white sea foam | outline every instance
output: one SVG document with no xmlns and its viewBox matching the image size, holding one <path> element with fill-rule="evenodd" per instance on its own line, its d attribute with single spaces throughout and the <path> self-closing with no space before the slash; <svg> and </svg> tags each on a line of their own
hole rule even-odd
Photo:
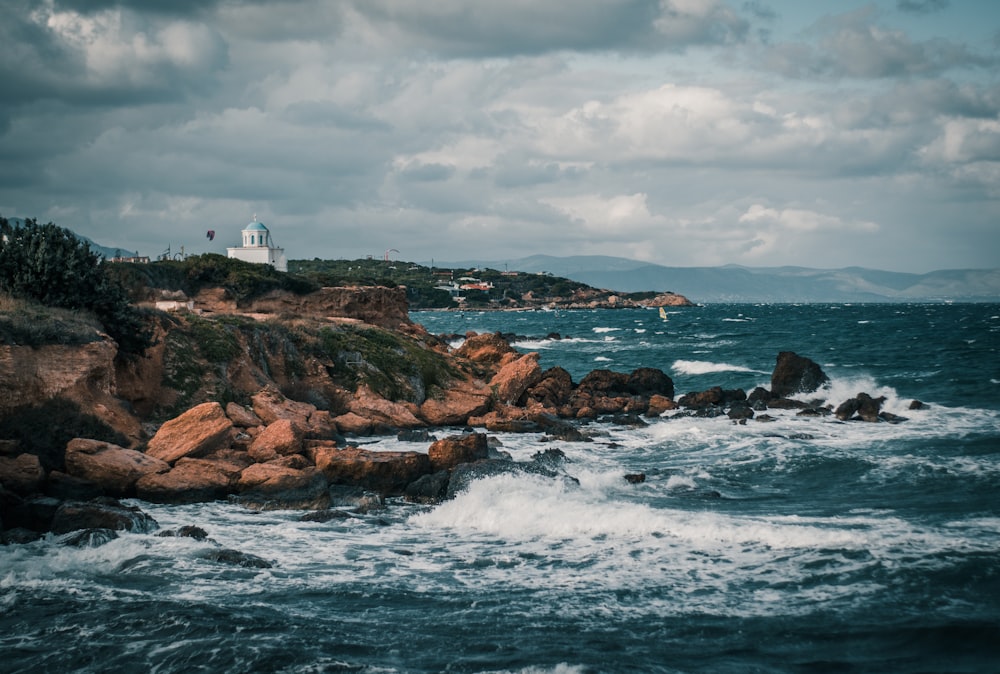
<svg viewBox="0 0 1000 674">
<path fill-rule="evenodd" d="M 599 334 L 604 333 L 620 331 L 624 328 L 616 327 L 593 327 L 592 331 Z"/>
<path fill-rule="evenodd" d="M 672 364 L 672 369 L 675 373 L 685 375 L 699 375 L 723 372 L 741 372 L 766 374 L 765 372 L 749 368 L 744 366 L 706 361 L 684 360 L 677 360 Z"/>
</svg>

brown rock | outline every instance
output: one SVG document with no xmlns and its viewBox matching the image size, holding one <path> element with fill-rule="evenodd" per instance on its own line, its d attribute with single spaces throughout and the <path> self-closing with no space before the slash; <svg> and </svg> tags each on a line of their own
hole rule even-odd
<svg viewBox="0 0 1000 674">
<path fill-rule="evenodd" d="M 339 429 L 344 433 L 364 436 L 372 434 L 374 427 L 373 422 L 369 419 L 353 412 L 337 416 L 334 421 Z"/>
<path fill-rule="evenodd" d="M 652 395 L 649 400 L 649 404 L 646 412 L 647 416 L 658 416 L 664 412 L 677 409 L 678 405 L 671 399 L 661 395 Z"/>
<path fill-rule="evenodd" d="M 292 422 L 300 431 L 304 437 L 315 438 L 331 438 L 337 434 L 337 426 L 327 411 L 318 409 L 312 404 L 289 400 L 274 388 L 267 388 L 252 396 L 253 412 L 266 424 L 270 424 L 279 419 L 286 419 Z"/>
<path fill-rule="evenodd" d="M 329 456 L 339 451 L 335 441 L 307 440 L 304 447 L 305 456 L 317 467 L 321 470 L 325 464 L 329 462 Z"/>
<path fill-rule="evenodd" d="M 411 403 L 403 403 L 390 401 L 376 394 L 366 386 L 361 386 L 351 400 L 348 406 L 350 412 L 370 420 L 375 427 L 398 429 L 405 429 L 421 427 L 427 425 L 415 416 L 414 412 L 417 408 Z M 338 427 L 343 428 L 338 422 Z"/>
<path fill-rule="evenodd" d="M 492 401 L 491 390 L 481 383 L 463 381 L 448 389 L 440 399 L 434 398 L 426 400 L 420 407 L 420 415 L 432 426 L 464 425 L 470 416 L 481 416 L 491 409 Z"/>
<path fill-rule="evenodd" d="M 502 366 L 490 382 L 489 386 L 500 403 L 510 405 L 517 404 L 528 389 L 540 381 L 543 373 L 538 363 L 539 355 L 536 351 L 511 360 Z"/>
<path fill-rule="evenodd" d="M 291 400 L 287 398 L 278 391 L 272 388 L 267 388 L 252 396 L 253 412 L 266 424 L 270 424 L 280 419 L 287 419 L 296 423 L 304 431 L 308 425 L 309 417 L 318 410 L 314 405 Z"/>
<path fill-rule="evenodd" d="M 428 450 L 428 454 L 433 471 L 448 470 L 462 463 L 469 463 L 488 458 L 488 452 L 487 435 L 480 433 L 466 433 L 466 434 L 447 437 L 432 443 Z"/>
<path fill-rule="evenodd" d="M 166 503 L 189 503 L 209 501 L 225 498 L 231 491 L 243 468 L 242 463 L 221 459 L 193 458 L 181 458 L 169 472 L 145 475 L 136 482 L 136 495 L 141 499 L 153 502 Z"/>
<path fill-rule="evenodd" d="M 456 356 L 489 365 L 498 365 L 506 354 L 517 353 L 499 333 L 484 334 L 478 335 L 471 333 L 456 352 Z"/>
<path fill-rule="evenodd" d="M 38 492 L 46 476 L 37 455 L 23 453 L 16 457 L 12 458 L 0 455 L 0 484 L 3 488 L 15 493 L 25 495 Z"/>
<path fill-rule="evenodd" d="M 237 488 L 240 493 L 237 501 L 246 507 L 259 510 L 285 509 L 305 509 L 318 510 L 328 507 L 330 503 L 327 481 L 322 472 L 313 467 L 297 468 L 276 462 L 255 464 L 245 469 L 237 482 Z"/>
<path fill-rule="evenodd" d="M 251 458 L 258 462 L 265 462 L 281 456 L 285 456 L 300 453 L 303 448 L 301 431 L 289 419 L 278 419 L 269 425 L 254 439 L 249 448 L 248 452 Z"/>
<path fill-rule="evenodd" d="M 153 473 L 162 473 L 170 470 L 170 465 L 162 460 L 135 450 L 123 448 L 113 444 L 89 439 L 77 438 L 70 441 L 67 445 L 65 457 L 66 473 L 74 477 L 88 481 L 101 487 L 107 494 L 115 496 L 130 496 L 134 494 L 137 481 L 145 475 Z"/>
<path fill-rule="evenodd" d="M 402 495 L 406 486 L 420 477 L 432 472 L 431 463 L 427 454 L 416 452 L 386 451 L 375 451 L 360 449 L 356 447 L 347 447 L 322 456 L 321 461 L 317 465 L 331 483 L 359 486 L 377 491 L 384 495 Z"/>
<path fill-rule="evenodd" d="M 251 410 L 234 402 L 229 402 L 225 409 L 227 417 L 232 421 L 235 426 L 242 428 L 249 428 L 263 425 L 263 421 Z"/>
<path fill-rule="evenodd" d="M 538 383 L 531 387 L 527 392 L 529 400 L 539 403 L 547 408 L 558 408 L 568 403 L 573 391 L 573 384 L 571 376 L 567 370 L 557 366 L 544 371 Z"/>
<path fill-rule="evenodd" d="M 214 401 L 196 406 L 172 420 L 165 422 L 150 441 L 145 452 L 149 455 L 172 464 L 182 457 L 195 457 L 207 454 L 220 448 L 229 438 L 233 423 L 225 414 L 220 404 Z"/>
</svg>

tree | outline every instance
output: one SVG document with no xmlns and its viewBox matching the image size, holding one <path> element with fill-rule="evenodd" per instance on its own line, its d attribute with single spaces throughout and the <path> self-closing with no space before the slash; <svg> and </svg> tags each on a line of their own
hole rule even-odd
<svg viewBox="0 0 1000 674">
<path fill-rule="evenodd" d="M 100 320 L 108 334 L 118 342 L 119 348 L 124 354 L 140 354 L 153 343 L 152 331 L 137 308 L 130 304 L 125 287 L 108 272 L 100 257 L 70 231 L 50 223 L 39 226 L 36 219 L 26 219 L 21 226 L 12 226 L 7 219 L 0 217 L 0 288 L 18 297 L 30 298 L 48 306 L 91 311 Z"/>
</svg>

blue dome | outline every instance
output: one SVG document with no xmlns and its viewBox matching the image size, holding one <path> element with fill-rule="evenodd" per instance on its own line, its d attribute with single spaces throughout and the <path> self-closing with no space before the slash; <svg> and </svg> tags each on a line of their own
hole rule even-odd
<svg viewBox="0 0 1000 674">
<path fill-rule="evenodd" d="M 259 222 L 253 222 L 245 227 L 243 231 L 268 231 L 267 227 L 263 223 Z"/>
</svg>

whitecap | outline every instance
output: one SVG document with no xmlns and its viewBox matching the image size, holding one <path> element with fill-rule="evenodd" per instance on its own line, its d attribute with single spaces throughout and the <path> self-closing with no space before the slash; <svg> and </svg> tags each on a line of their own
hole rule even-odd
<svg viewBox="0 0 1000 674">
<path fill-rule="evenodd" d="M 766 372 L 749 368 L 742 366 L 725 363 L 718 363 L 706 361 L 678 360 L 673 363 L 672 368 L 675 373 L 686 375 L 698 375 L 723 372 L 741 372 L 766 374 Z"/>
<path fill-rule="evenodd" d="M 623 330 L 619 327 L 592 327 L 592 331 L 596 333 L 602 333 L 613 332 Z"/>
</svg>

